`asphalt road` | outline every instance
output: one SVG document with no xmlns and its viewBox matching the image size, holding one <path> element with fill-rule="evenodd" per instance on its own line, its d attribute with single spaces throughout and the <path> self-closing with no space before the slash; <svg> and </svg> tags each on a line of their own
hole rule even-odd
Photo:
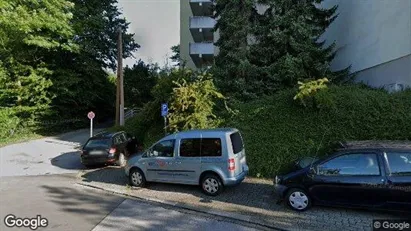
<svg viewBox="0 0 411 231">
<path fill-rule="evenodd" d="M 111 194 L 76 186 L 80 171 L 85 172 L 97 170 L 85 170 L 81 163 L 77 147 L 85 142 L 89 136 L 89 130 L 83 130 L 54 137 L 46 138 L 8 146 L 0 148 L 0 230 L 32 230 L 28 228 L 7 228 L 4 219 L 7 215 L 12 214 L 19 218 L 32 218 L 38 215 L 48 220 L 48 226 L 37 230 L 121 230 L 253 230 L 244 226 L 226 221 L 217 218 L 194 213 L 188 214 L 183 211 L 177 211 L 171 208 L 164 208 L 160 206 L 127 199 Z"/>
<path fill-rule="evenodd" d="M 151 205 L 140 201 L 130 200 L 125 200 L 97 226 L 92 231 L 103 231 L 114 230 L 123 231 L 146 230 L 150 231 L 167 230 L 177 230 L 175 231 L 184 230 L 219 230 L 254 231 L 255 229 L 232 223 L 224 220 L 218 221 L 212 218 L 197 215 L 169 209 L 159 206 Z"/>
</svg>

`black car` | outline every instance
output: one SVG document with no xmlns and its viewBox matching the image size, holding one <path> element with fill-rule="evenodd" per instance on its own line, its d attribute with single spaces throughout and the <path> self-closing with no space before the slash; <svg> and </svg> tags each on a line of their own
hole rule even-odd
<svg viewBox="0 0 411 231">
<path fill-rule="evenodd" d="M 274 183 L 277 194 L 283 200 L 293 209 L 299 211 L 303 211 L 309 208 L 312 204 L 390 210 L 411 211 L 411 142 L 401 142 L 387 141 L 383 142 L 361 141 L 346 143 L 332 155 L 325 158 L 304 164 L 301 169 L 295 171 L 285 175 L 275 177 Z"/>
<path fill-rule="evenodd" d="M 137 151 L 138 146 L 135 137 L 132 136 L 122 131 L 113 133 L 106 132 L 98 134 L 90 138 L 89 139 L 82 148 L 81 153 L 81 162 L 87 167 L 94 165 L 101 164 L 116 164 L 123 167 L 126 163 L 129 156 Z"/>
</svg>

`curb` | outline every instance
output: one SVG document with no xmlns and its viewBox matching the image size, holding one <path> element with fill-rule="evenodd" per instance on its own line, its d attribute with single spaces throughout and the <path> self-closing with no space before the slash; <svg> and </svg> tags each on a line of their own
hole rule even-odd
<svg viewBox="0 0 411 231">
<path fill-rule="evenodd" d="M 250 224 L 255 225 L 273 230 L 288 231 L 271 225 L 264 224 L 259 222 L 253 221 L 251 216 L 249 216 L 220 211 L 209 209 L 205 209 L 187 205 L 182 203 L 163 200 L 150 198 L 146 198 L 128 194 L 126 193 L 97 186 L 89 184 L 81 183 L 76 182 L 75 184 L 85 187 L 101 190 L 107 192 L 137 199 L 142 200 L 148 202 L 153 202 L 163 204 L 170 206 L 175 207 L 182 209 L 201 213 L 225 218 L 241 222 L 249 223 Z"/>
</svg>

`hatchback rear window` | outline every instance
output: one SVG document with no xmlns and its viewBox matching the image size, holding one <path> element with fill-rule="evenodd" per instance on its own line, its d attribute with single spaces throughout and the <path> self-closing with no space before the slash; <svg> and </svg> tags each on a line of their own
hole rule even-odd
<svg viewBox="0 0 411 231">
<path fill-rule="evenodd" d="M 87 148 L 109 148 L 111 145 L 111 140 L 109 139 L 92 139 L 87 142 L 84 147 Z"/>
<path fill-rule="evenodd" d="M 242 151 L 243 149 L 243 141 L 241 136 L 239 132 L 238 132 L 231 134 L 230 137 L 234 154 L 236 154 Z"/>
</svg>

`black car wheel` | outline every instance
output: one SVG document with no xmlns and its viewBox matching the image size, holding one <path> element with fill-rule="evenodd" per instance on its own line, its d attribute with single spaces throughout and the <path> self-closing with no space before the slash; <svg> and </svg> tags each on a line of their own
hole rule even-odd
<svg viewBox="0 0 411 231">
<path fill-rule="evenodd" d="M 202 179 L 201 184 L 203 192 L 208 195 L 212 196 L 216 196 L 220 194 L 223 189 L 223 185 L 221 181 L 220 177 L 214 174 L 206 174 Z"/>
<path fill-rule="evenodd" d="M 297 188 L 294 188 L 289 190 L 286 196 L 287 203 L 290 207 L 292 209 L 296 211 L 304 211 L 308 209 L 311 205 L 311 199 L 305 191 L 305 190 Z"/>
<path fill-rule="evenodd" d="M 134 168 L 135 169 L 131 169 L 129 176 L 130 185 L 137 187 L 144 187 L 146 183 L 146 181 L 145 177 L 143 173 L 140 169 Z"/>
</svg>

